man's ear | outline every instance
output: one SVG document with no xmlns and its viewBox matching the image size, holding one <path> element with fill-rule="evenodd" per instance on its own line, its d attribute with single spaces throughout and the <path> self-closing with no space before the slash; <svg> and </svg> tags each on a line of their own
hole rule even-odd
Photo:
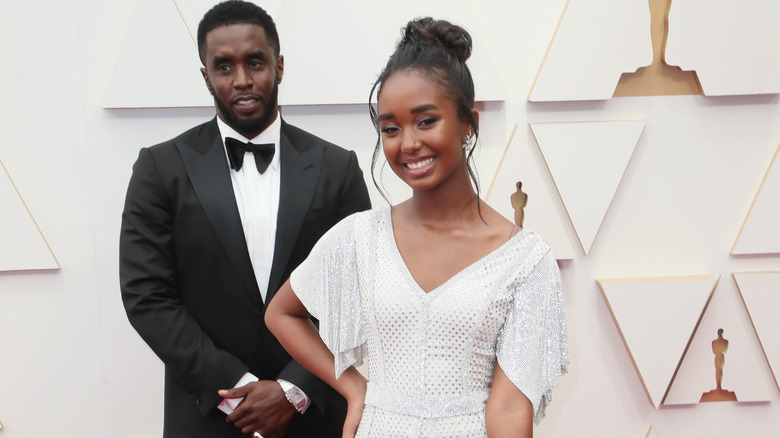
<svg viewBox="0 0 780 438">
<path fill-rule="evenodd" d="M 209 92 L 213 97 L 214 93 L 209 80 L 206 68 L 200 68 L 200 70 L 204 79 L 207 88 Z"/>
<path fill-rule="evenodd" d="M 283 78 L 284 68 L 284 59 L 283 55 L 279 55 L 277 58 L 277 84 L 281 84 Z"/>
</svg>

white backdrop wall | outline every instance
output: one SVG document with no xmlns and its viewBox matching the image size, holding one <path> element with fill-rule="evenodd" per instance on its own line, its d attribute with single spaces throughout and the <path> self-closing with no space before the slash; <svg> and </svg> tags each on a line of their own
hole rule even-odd
<svg viewBox="0 0 780 438">
<path fill-rule="evenodd" d="M 5 60 L 0 76 L 4 87 L 0 135 L 0 156 L 62 267 L 57 271 L 0 272 L 0 420 L 4 425 L 0 438 L 77 437 L 146 438 L 160 436 L 162 417 L 162 365 L 128 325 L 119 298 L 117 265 L 118 233 L 125 188 L 139 148 L 160 142 L 214 116 L 212 108 L 103 109 L 103 100 L 141 0 L 80 0 L 65 2 L 17 2 L 0 14 L 0 48 Z M 750 342 L 757 344 L 745 308 L 740 306 L 731 272 L 780 270 L 778 254 L 735 257 L 728 254 L 780 140 L 780 101 L 777 94 L 721 97 L 667 96 L 572 102 L 530 103 L 526 100 L 566 3 L 562 0 L 484 0 L 466 2 L 469 11 L 505 93 L 506 100 L 480 103 L 482 131 L 477 163 L 483 189 L 488 188 L 515 123 L 522 142 L 536 144 L 527 123 L 622 120 L 646 120 L 646 127 L 588 255 L 561 262 L 569 316 L 571 371 L 557 390 L 546 420 L 535 430 L 538 437 L 644 437 L 651 425 L 658 438 L 687 437 L 780 436 L 780 395 L 764 357 L 755 378 L 768 389 L 765 401 L 753 403 L 730 402 L 652 407 L 596 283 L 596 279 L 699 275 L 723 276 L 715 292 L 726 304 L 707 313 L 729 315 L 751 334 Z M 289 121 L 358 152 L 375 204 L 384 202 L 373 188 L 368 172 L 375 137 L 364 104 L 283 106 L 283 115 Z M 333 51 L 331 64 L 320 68 L 348 70 L 362 61 L 361 54 Z M 335 0 L 331 25 L 348 30 L 354 17 Z M 334 38 L 340 34 L 287 34 L 281 29 L 282 45 L 293 39 Z M 138 61 L 152 78 L 169 74 L 151 59 Z M 396 203 L 406 195 L 390 175 L 385 182 Z M 288 60 L 307 54 L 284 52 Z M 780 21 L 780 11 L 775 7 L 769 11 Z M 159 41 L 148 40 L 150 51 Z"/>
</svg>

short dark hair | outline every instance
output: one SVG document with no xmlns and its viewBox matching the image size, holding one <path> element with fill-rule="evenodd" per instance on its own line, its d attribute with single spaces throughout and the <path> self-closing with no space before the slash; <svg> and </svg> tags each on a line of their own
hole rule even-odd
<svg viewBox="0 0 780 438">
<path fill-rule="evenodd" d="M 280 46 L 278 34 L 276 26 L 273 20 L 265 10 L 253 3 L 241 0 L 228 0 L 214 6 L 205 14 L 198 27 L 197 38 L 198 50 L 201 61 L 205 66 L 206 42 L 206 37 L 209 32 L 219 27 L 237 24 L 255 24 L 260 26 L 264 29 L 268 43 L 270 44 L 274 51 L 274 55 L 278 57 L 280 53 Z"/>
</svg>

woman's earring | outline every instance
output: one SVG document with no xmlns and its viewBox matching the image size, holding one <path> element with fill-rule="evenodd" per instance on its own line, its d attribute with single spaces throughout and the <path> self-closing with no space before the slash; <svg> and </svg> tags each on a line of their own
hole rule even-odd
<svg viewBox="0 0 780 438">
<path fill-rule="evenodd" d="M 469 149 L 470 144 L 471 140 L 471 133 L 467 133 L 466 138 L 465 136 L 464 142 L 462 146 L 463 150 L 468 151 Z"/>
</svg>

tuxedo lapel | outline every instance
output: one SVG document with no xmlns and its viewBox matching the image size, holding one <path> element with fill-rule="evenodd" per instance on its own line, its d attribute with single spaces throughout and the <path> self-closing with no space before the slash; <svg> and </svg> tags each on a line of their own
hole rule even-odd
<svg viewBox="0 0 780 438">
<path fill-rule="evenodd" d="M 262 301 L 251 263 L 230 177 L 227 161 L 217 127 L 214 120 L 214 135 L 206 135 L 201 145 L 189 145 L 176 141 L 176 146 L 180 153 L 195 193 L 202 207 L 233 266 L 253 301 L 262 307 Z"/>
<path fill-rule="evenodd" d="M 274 256 L 271 273 L 269 279 L 267 303 L 286 278 L 282 277 L 293 250 L 304 220 L 311 204 L 320 172 L 321 165 L 322 147 L 316 145 L 302 152 L 295 148 L 285 132 L 285 126 L 283 122 L 280 139 L 280 160 L 281 164 L 280 193 Z"/>
</svg>

